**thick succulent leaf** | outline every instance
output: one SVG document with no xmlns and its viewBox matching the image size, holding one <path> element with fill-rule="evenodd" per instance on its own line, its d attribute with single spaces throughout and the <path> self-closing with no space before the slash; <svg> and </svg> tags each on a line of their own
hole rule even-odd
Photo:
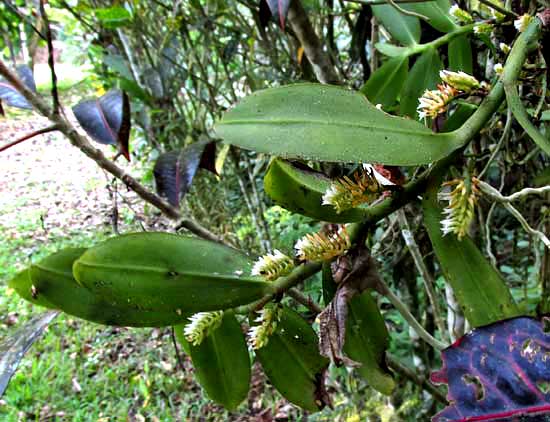
<svg viewBox="0 0 550 422">
<path fill-rule="evenodd" d="M 388 60 L 378 69 L 372 74 L 366 83 L 360 90 L 365 94 L 371 103 L 376 104 L 380 104 L 386 108 L 394 105 L 398 97 L 402 87 L 407 77 L 409 61 L 408 56 L 398 56 Z"/>
<path fill-rule="evenodd" d="M 14 289 L 19 296 L 25 300 L 30 302 L 36 305 L 44 307 L 51 309 L 57 309 L 57 306 L 56 306 L 46 299 L 44 295 L 38 295 L 35 289 L 33 291 L 33 285 L 30 274 L 30 269 L 25 269 L 18 273 L 17 273 L 15 277 L 8 281 L 8 287 Z"/>
<path fill-rule="evenodd" d="M 73 112 L 79 123 L 89 136 L 96 141 L 103 144 L 116 145 L 129 162 L 130 158 L 128 144 L 131 126 L 130 105 L 128 97 L 123 91 L 117 90 L 111 90 L 98 99 L 86 100 L 81 102 L 73 107 Z"/>
<path fill-rule="evenodd" d="M 449 0 L 437 0 L 433 1 L 401 5 L 404 9 L 415 12 L 427 17 L 429 19 L 428 23 L 440 32 L 450 32 L 457 28 L 457 26 L 451 17 L 449 11 L 451 4 Z"/>
<path fill-rule="evenodd" d="M 385 356 L 389 343 L 389 335 L 383 318 L 374 299 L 369 291 L 365 291 L 361 295 L 353 297 L 349 303 L 346 321 L 346 329 L 343 350 L 347 356 L 360 365 L 355 367 L 358 373 L 375 389 L 384 394 L 390 394 L 395 387 L 395 383 L 385 363 Z M 337 289 L 337 285 L 334 281 L 333 274 L 333 267 L 337 272 L 340 265 L 335 261 L 331 264 L 327 263 L 323 264 L 322 280 L 324 300 L 326 304 L 332 301 Z"/>
<path fill-rule="evenodd" d="M 70 315 L 93 322 L 108 325 L 140 327 L 158 327 L 172 325 L 186 320 L 186 314 L 166 311 L 149 311 L 124 303 L 112 304 L 99 294 L 83 287 L 75 280 L 72 271 L 73 263 L 87 250 L 83 248 L 68 248 L 55 253 L 32 265 L 28 271 L 30 277 L 19 279 L 15 279 L 10 283 L 23 298 L 37 304 L 60 310 Z"/>
<path fill-rule="evenodd" d="M 4 101 L 7 105 L 12 107 L 31 110 L 34 107 L 10 84 L 2 79 L 0 82 L 0 101 Z M 26 65 L 19 65 L 16 70 L 19 77 L 26 87 L 30 89 L 31 91 L 36 92 L 36 87 L 32 70 Z"/>
<path fill-rule="evenodd" d="M 4 393 L 10 380 L 24 355 L 32 345 L 42 334 L 44 330 L 54 318 L 58 315 L 58 311 L 48 311 L 34 317 L 15 333 L 0 342 L 0 398 Z"/>
<path fill-rule="evenodd" d="M 550 321 L 546 318 L 540 321 L 527 317 L 518 317 L 479 328 L 467 334 L 442 352 L 443 368 L 431 375 L 432 382 L 448 384 L 448 399 L 451 405 L 432 418 L 432 422 L 459 421 L 510 421 L 529 420 L 542 422 L 550 419 L 550 366 L 547 361 L 550 354 L 550 334 L 547 326 Z"/>
<path fill-rule="evenodd" d="M 290 5 L 290 0 L 260 0 L 260 15 L 261 21 L 264 26 L 268 23 L 269 19 L 273 16 L 277 17 L 277 19 L 281 28 L 284 29 L 285 25 L 285 21 L 287 16 Z"/>
<path fill-rule="evenodd" d="M 465 316 L 473 327 L 477 327 L 519 315 L 519 311 L 505 282 L 499 274 L 482 254 L 472 240 L 468 236 L 459 241 L 456 236 L 452 234 L 444 236 L 441 229 L 441 222 L 444 218 L 442 210 L 437 201 L 437 191 L 440 185 L 434 183 L 429 189 L 423 200 L 424 221 L 436 256 L 443 270 L 446 279 L 452 287 Z"/>
<path fill-rule="evenodd" d="M 377 5 L 375 6 L 371 6 L 374 15 L 382 24 L 392 36 L 395 39 L 404 45 L 413 45 L 419 42 L 421 33 L 420 28 L 420 23 L 418 18 L 402 14 L 391 5 Z"/>
<path fill-rule="evenodd" d="M 112 238 L 89 249 L 73 265 L 73 273 L 77 281 L 115 306 L 120 304 L 154 312 L 160 311 L 175 312 L 179 315 L 205 311 L 225 309 L 249 303 L 273 292 L 273 286 L 260 278 L 250 276 L 252 263 L 248 257 L 234 249 L 215 243 L 196 238 L 157 232 L 129 234 Z"/>
<path fill-rule="evenodd" d="M 462 71 L 469 74 L 473 74 L 473 59 L 471 43 L 467 35 L 462 35 L 453 39 L 448 45 L 448 49 L 449 69 L 453 71 Z"/>
<path fill-rule="evenodd" d="M 417 60 L 411 69 L 401 93 L 401 103 L 400 114 L 409 116 L 417 120 L 418 116 L 417 109 L 419 102 L 419 96 L 420 98 L 426 89 L 434 89 L 440 81 L 439 74 L 440 70 L 444 68 L 436 48 L 428 48 Z"/>
<path fill-rule="evenodd" d="M 392 116 L 374 107 L 362 94 L 334 86 L 314 84 L 297 84 L 254 92 L 226 114 L 216 127 L 217 134 L 227 142 L 241 147 L 286 158 L 296 157 L 322 161 L 357 162 L 374 162 L 390 165 L 402 165 L 409 166 L 428 163 L 439 159 L 447 155 L 460 145 L 455 145 L 453 137 L 446 134 L 436 134 L 416 121 Z"/>
<path fill-rule="evenodd" d="M 166 197 L 172 205 L 178 206 L 181 201 L 190 188 L 194 177 L 199 167 L 207 168 L 211 171 L 216 172 L 214 165 L 215 161 L 215 142 L 207 140 L 200 140 L 180 150 L 171 151 L 160 155 L 155 163 L 154 174 L 157 192 L 161 195 Z"/>
<path fill-rule="evenodd" d="M 206 392 L 209 398 L 230 410 L 235 409 L 247 396 L 251 379 L 250 359 L 245 338 L 240 325 L 233 314 L 225 313 L 220 326 L 206 337 L 199 346 L 188 345 L 188 348 L 198 381 Z"/>
<path fill-rule="evenodd" d="M 329 363 L 328 359 L 322 357 L 319 353 L 317 336 L 309 324 L 297 313 L 291 309 L 284 307 L 275 332 L 269 338 L 268 344 L 257 350 L 256 354 L 269 380 L 281 395 L 295 405 L 312 412 L 321 411 L 328 401 L 324 387 L 324 373 Z"/>
<path fill-rule="evenodd" d="M 322 197 L 331 184 L 330 179 L 323 175 L 303 167 L 298 167 L 289 162 L 279 159 L 273 159 L 264 178 L 264 190 L 275 203 L 290 211 L 321 221 L 337 223 L 360 221 L 365 217 L 365 210 L 357 208 L 338 213 L 329 205 L 322 205 Z"/>
<path fill-rule="evenodd" d="M 389 335 L 383 318 L 374 299 L 372 298 L 371 293 L 367 291 L 352 299 L 349 305 L 347 323 L 346 338 L 343 351 L 353 360 L 361 364 L 356 370 L 364 378 L 368 381 L 370 386 L 383 394 L 390 395 L 395 387 L 395 383 L 385 362 L 385 354 L 389 344 Z"/>
</svg>

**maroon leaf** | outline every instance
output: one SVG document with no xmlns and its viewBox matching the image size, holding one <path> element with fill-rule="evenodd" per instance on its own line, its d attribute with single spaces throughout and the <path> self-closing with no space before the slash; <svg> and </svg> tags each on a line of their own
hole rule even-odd
<svg viewBox="0 0 550 422">
<path fill-rule="evenodd" d="M 280 27 L 284 30 L 286 17 L 287 16 L 290 4 L 290 0 L 260 0 L 260 21 L 263 26 L 266 26 L 272 16 L 278 16 L 279 20 Z"/>
<path fill-rule="evenodd" d="M 23 95 L 18 92 L 12 85 L 3 80 L 0 80 L 0 101 L 2 100 L 9 106 L 17 108 L 32 110 L 32 106 Z M 32 71 L 28 66 L 24 65 L 17 66 L 17 72 L 19 77 L 26 87 L 30 89 L 31 91 L 36 92 L 36 87 Z M 0 105 L 0 114 L 4 114 Z"/>
<path fill-rule="evenodd" d="M 442 352 L 443 368 L 431 374 L 431 382 L 448 384 L 448 398 L 450 405 L 431 419 L 435 422 L 498 421 L 550 421 L 550 318 L 544 317 L 541 321 L 528 317 L 513 318 L 476 329 L 464 336 Z"/>
<path fill-rule="evenodd" d="M 125 158 L 130 162 L 129 147 L 128 145 L 131 126 L 130 111 L 130 105 L 128 97 L 123 91 L 117 90 L 111 90 L 98 99 L 86 100 L 81 102 L 73 107 L 73 111 L 78 121 L 82 127 L 90 137 L 101 144 L 116 145 Z"/>
<path fill-rule="evenodd" d="M 206 139 L 195 142 L 181 150 L 171 151 L 160 155 L 155 164 L 154 173 L 157 191 L 161 196 L 165 196 L 172 205 L 178 206 L 180 202 L 191 186 L 194 177 L 199 167 L 215 172 L 214 160 L 215 154 L 215 142 Z"/>
</svg>

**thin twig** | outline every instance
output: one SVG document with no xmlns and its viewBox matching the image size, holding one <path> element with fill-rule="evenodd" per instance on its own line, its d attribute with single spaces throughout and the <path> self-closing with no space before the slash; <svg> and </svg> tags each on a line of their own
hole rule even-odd
<svg viewBox="0 0 550 422">
<path fill-rule="evenodd" d="M 177 343 L 175 330 L 177 329 L 175 328 L 181 329 L 181 327 L 179 326 L 172 326 L 171 329 L 171 338 L 175 351 L 178 364 L 182 372 L 185 372 L 185 368 L 184 366 L 182 357 Z"/>
<path fill-rule="evenodd" d="M 60 104 L 58 92 L 57 82 L 57 78 L 55 70 L 54 50 L 52 38 L 52 34 L 49 20 L 45 10 L 44 3 L 45 0 L 40 0 L 39 3 L 40 13 L 45 26 L 47 46 L 48 52 L 48 65 L 50 69 L 51 77 L 51 81 L 52 85 L 51 90 L 53 105 L 53 114 L 59 114 L 60 110 Z"/>
<path fill-rule="evenodd" d="M 504 8 L 497 4 L 496 4 L 489 0 L 479 0 L 479 2 L 499 12 L 509 18 L 516 18 L 520 15 L 510 10 L 508 10 Z"/>
<path fill-rule="evenodd" d="M 434 320 L 442 336 L 446 333 L 445 328 L 441 314 L 434 287 L 435 281 L 425 264 L 421 253 L 417 243 L 411 230 L 403 208 L 397 211 L 397 216 L 401 229 L 401 233 L 423 281 L 433 312 Z"/>
<path fill-rule="evenodd" d="M 426 16 L 416 12 L 411 11 L 404 9 L 397 4 L 394 0 L 386 0 L 386 4 L 387 3 L 393 7 L 399 12 L 407 16 L 416 17 L 425 21 L 428 22 L 431 20 Z"/>
<path fill-rule="evenodd" d="M 505 140 L 508 136 L 512 125 L 512 112 L 510 108 L 508 108 L 506 119 L 507 119 L 501 136 L 496 146 L 483 169 L 479 174 L 478 178 L 481 179 L 490 166 L 492 162 L 498 153 Z"/>
<path fill-rule="evenodd" d="M 0 147 L 0 152 L 4 151 L 16 145 L 34 137 L 43 134 L 58 130 L 60 128 L 56 125 L 53 125 L 37 130 L 25 135 L 21 138 L 20 138 Z"/>
<path fill-rule="evenodd" d="M 299 303 L 303 305 L 309 309 L 312 313 L 318 314 L 322 312 L 323 310 L 319 305 L 308 296 L 305 295 L 295 288 L 292 288 L 287 291 L 287 294 Z"/>
<path fill-rule="evenodd" d="M 510 203 L 509 197 L 505 197 L 497 190 L 487 183 L 480 180 L 478 180 L 478 184 L 483 193 L 492 199 L 502 204 L 518 221 L 522 226 L 526 232 L 540 239 L 546 247 L 550 249 L 550 239 L 543 233 L 532 228 L 520 212 L 514 207 Z M 546 192 L 550 191 L 550 186 L 546 186 L 540 189 L 526 188 L 532 190 Z M 516 194 L 519 194 L 527 189 L 524 189 Z M 522 195 L 516 197 L 516 199 L 521 196 Z"/>
<path fill-rule="evenodd" d="M 550 185 L 549 185 L 538 188 L 525 188 L 511 195 L 507 196 L 503 196 L 502 199 L 507 202 L 511 202 L 522 198 L 529 195 L 542 195 L 546 193 L 550 192 Z"/>
<path fill-rule="evenodd" d="M 414 331 L 416 332 L 418 336 L 435 349 L 442 350 L 446 348 L 448 345 L 440 341 L 435 338 L 429 333 L 425 329 L 415 318 L 404 303 L 400 299 L 397 295 L 395 295 L 383 280 L 379 278 L 377 287 L 382 294 L 387 298 L 403 317 Z"/>
</svg>

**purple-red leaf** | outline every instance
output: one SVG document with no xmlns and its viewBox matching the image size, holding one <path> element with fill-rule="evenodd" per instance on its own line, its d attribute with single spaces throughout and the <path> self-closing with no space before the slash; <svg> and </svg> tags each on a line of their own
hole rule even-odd
<svg viewBox="0 0 550 422">
<path fill-rule="evenodd" d="M 4 101 L 7 105 L 12 107 L 31 110 L 33 108 L 23 95 L 18 92 L 12 85 L 3 80 L 0 80 L 0 101 Z M 31 91 L 36 92 L 36 87 L 32 71 L 28 66 L 24 65 L 17 66 L 17 72 L 19 77 L 26 87 L 30 89 Z"/>
<path fill-rule="evenodd" d="M 464 336 L 442 352 L 443 368 L 431 375 L 432 382 L 439 384 L 448 384 L 448 398 L 450 405 L 431 419 L 435 422 L 503 421 L 550 421 L 550 352 L 550 319 L 546 316 L 541 321 L 528 317 L 519 317 L 502 321 L 476 329 Z"/>
<path fill-rule="evenodd" d="M 279 20 L 279 24 L 282 30 L 285 28 L 285 22 L 288 12 L 290 5 L 290 0 L 260 0 L 260 20 L 261 24 L 265 27 L 271 18 L 273 16 L 277 16 Z"/>
<path fill-rule="evenodd" d="M 173 206 L 178 206 L 180 202 L 191 186 L 194 177 L 199 167 L 215 172 L 213 165 L 215 153 L 215 142 L 206 139 L 195 142 L 181 150 L 171 151 L 160 155 L 155 164 L 154 173 L 157 191 L 161 196 L 165 196 Z"/>
<path fill-rule="evenodd" d="M 101 144 L 116 145 L 125 158 L 130 162 L 129 147 L 129 138 L 131 126 L 130 111 L 130 105 L 128 97 L 123 91 L 117 90 L 111 90 L 98 99 L 86 100 L 81 102 L 73 107 L 73 111 L 79 123 L 90 137 Z"/>
</svg>

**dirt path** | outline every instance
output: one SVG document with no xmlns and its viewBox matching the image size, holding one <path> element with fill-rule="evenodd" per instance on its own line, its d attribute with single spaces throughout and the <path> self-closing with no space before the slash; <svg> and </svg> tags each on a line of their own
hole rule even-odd
<svg viewBox="0 0 550 422">
<path fill-rule="evenodd" d="M 33 234 L 42 241 L 48 234 L 50 230 L 72 232 L 93 227 L 99 228 L 109 221 L 108 215 L 111 202 L 108 192 L 105 188 L 107 179 L 100 169 L 58 133 L 49 133 L 24 142 L 3 152 L 0 158 L 1 167 L 0 178 L 0 228 L 6 236 L 16 237 L 21 235 L 21 225 L 36 225 L 38 219 L 40 229 Z M 34 115 L 13 120 L 0 120 L 1 144 L 7 143 L 29 132 L 48 125 L 47 120 Z"/>
</svg>

